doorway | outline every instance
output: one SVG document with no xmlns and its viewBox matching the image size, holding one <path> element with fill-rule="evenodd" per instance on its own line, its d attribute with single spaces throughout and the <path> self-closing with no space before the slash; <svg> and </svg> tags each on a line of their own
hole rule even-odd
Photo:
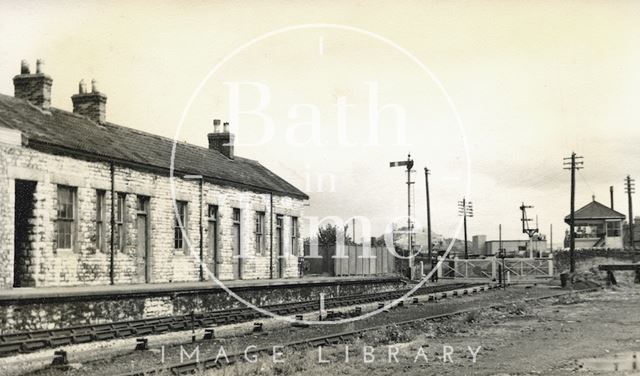
<svg viewBox="0 0 640 376">
<path fill-rule="evenodd" d="M 209 233 L 208 245 L 212 259 L 211 264 L 210 272 L 217 278 L 219 278 L 219 267 L 220 261 L 218 249 L 218 205 L 208 205 L 208 235 Z"/>
<path fill-rule="evenodd" d="M 233 208 L 233 213 L 233 250 L 232 259 L 233 279 L 241 279 L 242 277 L 241 268 L 242 270 L 241 249 L 241 244 L 240 209 Z"/>
<path fill-rule="evenodd" d="M 276 265 L 278 270 L 278 278 L 284 278 L 284 274 L 285 262 L 283 255 L 283 215 L 276 215 L 276 229 L 275 234 L 276 238 L 275 241 L 278 261 Z"/>
<path fill-rule="evenodd" d="M 29 236 L 33 231 L 33 224 L 29 222 L 34 216 L 34 206 L 35 208 L 34 196 L 37 183 L 34 181 L 20 180 L 15 181 L 14 244 L 13 287 L 25 287 L 33 285 L 33 279 L 29 274 L 28 266 L 30 255 L 32 248 Z"/>
</svg>

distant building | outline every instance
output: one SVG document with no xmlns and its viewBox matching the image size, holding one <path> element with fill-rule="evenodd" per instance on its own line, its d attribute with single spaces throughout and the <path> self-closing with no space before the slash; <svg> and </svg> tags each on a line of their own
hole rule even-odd
<svg viewBox="0 0 640 376">
<path fill-rule="evenodd" d="M 500 243 L 502 243 L 502 248 L 505 250 L 507 257 L 517 257 L 515 256 L 525 257 L 529 256 L 529 250 L 533 251 L 534 256 L 539 256 L 543 254 L 548 253 L 549 249 L 545 236 L 539 236 L 538 238 L 534 238 L 531 242 L 527 239 L 523 240 L 489 240 L 485 242 L 485 255 L 489 256 L 498 254 L 500 249 Z"/>
<path fill-rule="evenodd" d="M 575 248 L 591 248 L 595 247 L 610 248 L 623 248 L 622 224 L 626 216 L 598 202 L 594 198 L 592 202 L 575 211 L 574 216 L 575 224 Z M 569 247 L 570 238 L 568 230 L 565 237 L 565 247 Z M 570 214 L 565 217 L 565 223 L 570 224 Z"/>
<path fill-rule="evenodd" d="M 485 249 L 486 235 L 474 235 L 472 238 L 472 253 L 477 254 L 483 254 L 485 253 Z"/>
</svg>

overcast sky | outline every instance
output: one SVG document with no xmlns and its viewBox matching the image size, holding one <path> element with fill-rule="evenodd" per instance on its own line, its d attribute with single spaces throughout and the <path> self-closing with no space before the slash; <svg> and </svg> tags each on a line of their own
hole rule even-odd
<svg viewBox="0 0 640 376">
<path fill-rule="evenodd" d="M 371 219 L 376 234 L 397 217 L 406 214 L 405 171 L 389 168 L 388 162 L 403 159 L 409 151 L 415 159 L 415 206 L 421 221 L 425 222 L 424 167 L 429 166 L 434 231 L 451 237 L 459 221 L 456 206 L 470 184 L 468 198 L 474 202 L 475 217 L 469 221 L 470 234 L 483 234 L 496 239 L 499 222 L 503 225 L 503 238 L 521 238 L 518 206 L 523 202 L 534 206 L 529 215 L 537 215 L 544 233 L 554 224 L 554 243 L 562 242 L 569 205 L 569 172 L 562 169 L 562 159 L 574 151 L 584 157 L 584 169 L 577 176 L 577 208 L 591 201 L 591 196 L 608 205 L 610 184 L 616 188 L 615 208 L 627 214 L 622 182 L 625 175 L 639 176 L 640 142 L 640 2 L 634 1 L 414 1 L 375 2 L 335 1 L 283 2 L 276 1 L 214 2 L 128 2 L 0 1 L 0 93 L 13 94 L 12 77 L 19 72 L 20 59 L 45 59 L 45 72 L 53 77 L 53 106 L 68 110 L 80 79 L 98 79 L 100 90 L 107 94 L 107 121 L 206 146 L 206 134 L 212 130 L 211 119 L 232 119 L 229 97 L 235 84 L 239 89 L 241 111 L 265 104 L 262 117 L 242 113 L 234 124 L 237 137 L 236 154 L 258 160 L 311 196 L 306 215 L 350 217 L 357 214 Z M 291 25 L 340 24 L 344 28 L 308 27 L 267 34 Z M 379 123 L 372 125 L 369 106 L 380 109 L 387 104 L 395 105 L 380 112 Z M 200 86 L 179 132 L 178 126 L 189 100 Z M 397 108 L 405 114 L 404 128 L 398 123 Z M 271 134 L 266 133 L 265 117 L 274 122 Z M 239 47 L 262 36 L 259 41 L 239 51 Z M 372 142 L 372 129 L 377 129 L 379 142 Z M 324 186 L 318 186 L 318 176 L 323 176 Z M 228 57 L 217 71 L 211 70 Z M 331 191 L 331 175 L 336 187 Z"/>
</svg>

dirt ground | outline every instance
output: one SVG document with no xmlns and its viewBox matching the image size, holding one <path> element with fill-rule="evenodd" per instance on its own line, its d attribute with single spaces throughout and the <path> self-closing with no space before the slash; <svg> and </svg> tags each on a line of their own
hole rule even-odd
<svg viewBox="0 0 640 376">
<path fill-rule="evenodd" d="M 265 374 L 288 375 L 401 375 L 405 376 L 431 374 L 444 375 L 575 375 L 626 374 L 622 371 L 614 372 L 587 370 L 582 366 L 584 358 L 607 356 L 630 351 L 640 351 L 640 288 L 631 286 L 525 303 L 513 304 L 501 309 L 488 309 L 481 312 L 439 322 L 424 322 L 408 327 L 394 327 L 368 333 L 353 343 L 323 348 L 321 355 L 317 349 L 294 353 L 283 349 L 282 363 L 275 363 L 271 357 L 258 359 L 255 363 L 243 363 L 207 373 L 207 375 L 261 375 Z"/>
</svg>

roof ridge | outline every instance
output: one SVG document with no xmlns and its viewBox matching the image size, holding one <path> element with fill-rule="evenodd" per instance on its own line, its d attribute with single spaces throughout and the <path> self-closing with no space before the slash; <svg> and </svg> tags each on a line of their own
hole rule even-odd
<svg viewBox="0 0 640 376">
<path fill-rule="evenodd" d="M 112 158 L 154 168 L 167 168 L 169 155 L 174 155 L 175 170 L 190 171 L 222 181 L 240 185 L 249 188 L 276 192 L 297 197 L 308 198 L 306 194 L 283 178 L 267 168 L 258 161 L 240 156 L 230 159 L 217 150 L 184 141 L 175 140 L 171 138 L 112 122 L 98 123 L 69 111 L 51 106 L 50 113 L 45 115 L 27 101 L 0 93 L 0 112 L 6 112 L 7 116 L 3 118 L 9 127 L 23 132 L 33 142 L 28 146 L 48 153 L 75 152 L 85 155 L 90 154 L 100 158 Z M 175 149 L 175 154 L 172 153 L 172 145 Z"/>
</svg>

